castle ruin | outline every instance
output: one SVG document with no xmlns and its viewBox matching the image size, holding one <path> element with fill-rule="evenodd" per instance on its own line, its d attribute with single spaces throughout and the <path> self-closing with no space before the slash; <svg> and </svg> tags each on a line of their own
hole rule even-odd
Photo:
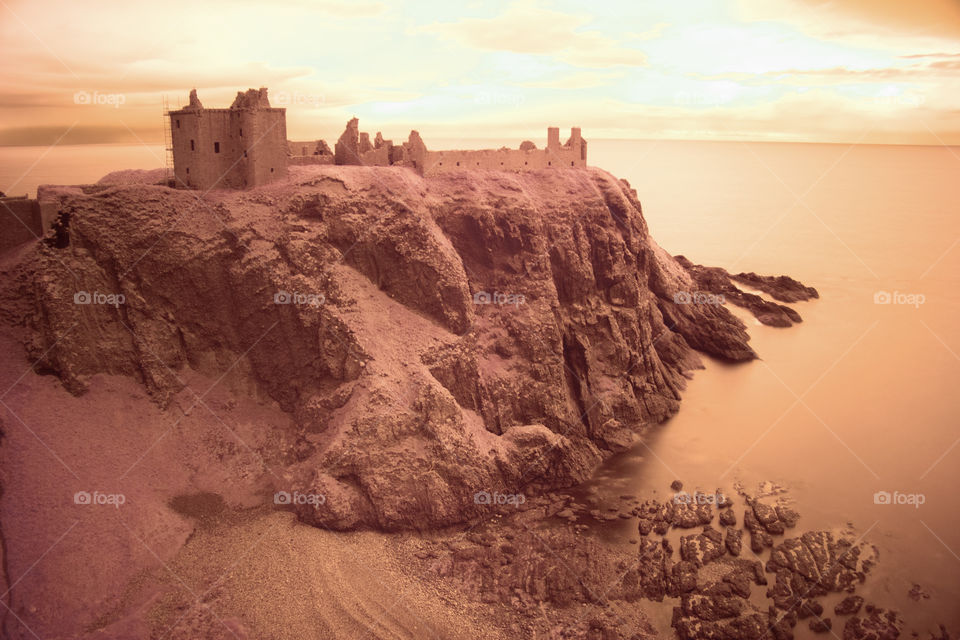
<svg viewBox="0 0 960 640">
<path fill-rule="evenodd" d="M 284 178 L 288 166 L 318 165 L 322 164 L 407 167 L 425 176 L 448 172 L 471 170 L 523 171 L 549 168 L 586 167 L 586 143 L 579 128 L 572 128 L 570 138 L 562 145 L 558 127 L 548 127 L 546 148 L 538 150 L 532 142 L 524 141 L 518 149 L 449 150 L 429 151 L 417 131 L 411 131 L 406 142 L 395 144 L 378 132 L 372 142 L 368 133 L 360 132 L 358 119 L 351 119 L 332 150 L 324 140 L 288 141 L 286 137 L 285 109 L 270 107 L 266 87 L 239 93 L 228 109 L 207 109 L 200 103 L 195 90 L 191 90 L 188 106 L 169 112 L 175 186 L 207 190 L 215 188 L 245 189 Z"/>
<path fill-rule="evenodd" d="M 189 103 L 185 108 L 169 112 L 176 186 L 193 187 L 200 189 L 226 188 L 243 189 L 268 183 L 286 176 L 287 160 L 285 109 L 270 107 L 266 88 L 238 93 L 232 105 L 226 109 L 210 109 L 203 107 L 194 89 L 190 92 Z"/>
</svg>

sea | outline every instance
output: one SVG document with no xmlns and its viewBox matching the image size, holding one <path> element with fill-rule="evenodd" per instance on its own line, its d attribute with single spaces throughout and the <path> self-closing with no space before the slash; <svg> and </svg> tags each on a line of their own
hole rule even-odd
<svg viewBox="0 0 960 640">
<path fill-rule="evenodd" d="M 870 602 L 900 610 L 907 623 L 904 636 L 935 630 L 937 621 L 960 630 L 960 385 L 960 147 L 648 140 L 589 140 L 589 163 L 628 181 L 637 190 L 651 234 L 662 248 L 700 264 L 770 275 L 786 274 L 818 289 L 820 299 L 794 304 L 804 323 L 785 329 L 762 326 L 741 310 L 760 360 L 734 365 L 708 359 L 688 384 L 678 415 L 650 430 L 638 445 L 605 463 L 590 482 L 593 491 L 612 500 L 624 493 L 672 495 L 668 485 L 678 478 L 688 490 L 774 490 L 802 514 L 799 529 L 846 529 L 879 550 L 879 564 L 859 592 Z M 78 146 L 0 148 L 0 189 L 10 195 L 33 194 L 40 183 L 91 183 L 112 170 L 164 166 L 163 147 L 145 145 L 84 145 Z M 510 141 L 442 141 L 433 148 L 498 147 Z M 606 534 L 616 540 L 637 535 L 616 522 Z M 916 584 L 927 597 L 907 595 Z M 810 636 L 800 624 L 798 638 Z M 669 627 L 668 614 L 657 625 Z"/>
</svg>

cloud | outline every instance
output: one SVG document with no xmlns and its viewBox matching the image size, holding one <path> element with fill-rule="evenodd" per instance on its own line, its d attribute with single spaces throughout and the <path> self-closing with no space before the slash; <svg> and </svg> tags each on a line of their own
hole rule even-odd
<svg viewBox="0 0 960 640">
<path fill-rule="evenodd" d="M 143 139 L 157 142 L 155 132 L 150 129 L 132 130 L 120 125 L 114 126 L 104 125 L 102 126 L 75 126 L 67 132 L 68 126 L 31 126 L 0 129 L 0 146 L 45 146 L 55 144 L 63 145 L 101 143 L 139 143 Z"/>
<path fill-rule="evenodd" d="M 876 27 L 880 27 L 890 31 L 918 35 L 960 37 L 960 4 L 955 0 L 915 0 L 911 2 L 904 2 L 900 0 L 833 0 L 829 3 L 822 0 L 799 0 L 802 4 L 820 11 L 827 10 L 838 16 L 848 17 Z"/>
<path fill-rule="evenodd" d="M 915 0 L 907 2 L 900 0 L 735 0 L 743 15 L 753 20 L 787 21 L 799 26 L 807 33 L 828 37 L 862 36 L 865 40 L 874 42 L 899 37 L 914 39 L 946 39 L 954 41 L 960 36 L 960 3 L 955 0 Z"/>
<path fill-rule="evenodd" d="M 941 54 L 919 54 L 899 57 L 900 59 L 919 60 L 924 62 L 903 65 L 868 68 L 852 68 L 845 66 L 837 66 L 825 68 L 793 68 L 755 73 L 734 72 L 714 74 L 693 74 L 702 79 L 726 79 L 755 84 L 760 83 L 768 83 L 772 80 L 782 84 L 798 83 L 802 84 L 819 83 L 831 84 L 840 83 L 868 83 L 897 81 L 908 84 L 926 81 L 933 81 L 953 78 L 953 71 L 960 69 L 960 57 Z"/>
<path fill-rule="evenodd" d="M 665 28 L 666 28 L 672 25 L 666 22 L 661 22 L 644 31 L 626 34 L 629 39 L 640 40 L 653 40 L 662 37 L 662 34 Z"/>
<path fill-rule="evenodd" d="M 347 0 L 280 0 L 270 4 L 272 9 L 293 9 L 299 12 L 317 13 L 340 18 L 363 18 L 379 16 L 387 10 L 387 6 L 381 2 L 371 2 Z M 262 6 L 262 0 L 221 0 L 225 10 L 229 10 L 239 4 L 244 4 L 257 7 Z"/>
<path fill-rule="evenodd" d="M 588 67 L 629 66 L 643 66 L 647 64 L 646 56 L 640 50 L 623 46 L 616 40 L 594 30 L 586 31 L 578 30 L 590 21 L 589 17 L 569 14 L 541 8 L 530 2 L 523 1 L 513 5 L 500 15 L 493 18 L 466 18 L 457 22 L 435 23 L 422 27 L 418 30 L 454 40 L 478 49 L 492 51 L 507 51 L 515 53 L 551 56 L 575 66 Z"/>
<path fill-rule="evenodd" d="M 313 0 L 294 0 L 288 4 L 339 17 L 361 18 L 378 16 L 386 11 L 386 5 L 380 2 L 361 2 L 350 0 L 323 0 L 319 1 Z"/>
<path fill-rule="evenodd" d="M 521 86 L 536 88 L 569 89 L 583 89 L 601 87 L 625 76 L 624 72 L 610 72 L 584 71 L 562 75 L 554 78 L 520 83 Z"/>
</svg>

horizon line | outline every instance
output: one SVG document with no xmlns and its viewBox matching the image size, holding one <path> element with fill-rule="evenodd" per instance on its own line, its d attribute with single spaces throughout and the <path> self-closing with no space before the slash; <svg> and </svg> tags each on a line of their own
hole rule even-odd
<svg viewBox="0 0 960 640">
<path fill-rule="evenodd" d="M 938 142 L 934 143 L 904 142 L 879 142 L 832 140 L 815 140 L 736 138 L 690 138 L 668 137 L 590 137 L 584 136 L 585 141 L 626 142 L 660 142 L 735 143 L 792 144 L 875 146 L 934 147 L 960 147 L 960 143 L 952 144 Z M 133 141 L 119 142 L 97 141 L 50 144 L 0 144 L 0 149 L 90 146 L 165 146 L 163 139 L 154 141 Z M 485 137 L 467 136 L 439 136 L 432 139 L 439 140 L 490 141 L 503 139 L 496 136 Z M 325 140 L 323 137 L 315 140 Z"/>
</svg>

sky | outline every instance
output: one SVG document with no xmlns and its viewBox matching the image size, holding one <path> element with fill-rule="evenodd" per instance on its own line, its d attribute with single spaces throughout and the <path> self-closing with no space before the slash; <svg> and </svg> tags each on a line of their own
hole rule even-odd
<svg viewBox="0 0 960 640">
<path fill-rule="evenodd" d="M 0 0 L 0 145 L 163 141 L 163 99 L 172 107 L 185 103 L 192 87 L 207 107 L 227 107 L 239 89 L 268 86 L 272 105 L 286 107 L 289 139 L 336 139 L 350 116 L 360 117 L 361 128 L 400 140 L 414 127 L 426 138 L 544 138 L 546 126 L 582 126 L 584 137 L 934 144 L 960 144 L 960 0 L 493 0 L 454 2 L 403 0 L 218 0 L 161 2 Z"/>
</svg>

